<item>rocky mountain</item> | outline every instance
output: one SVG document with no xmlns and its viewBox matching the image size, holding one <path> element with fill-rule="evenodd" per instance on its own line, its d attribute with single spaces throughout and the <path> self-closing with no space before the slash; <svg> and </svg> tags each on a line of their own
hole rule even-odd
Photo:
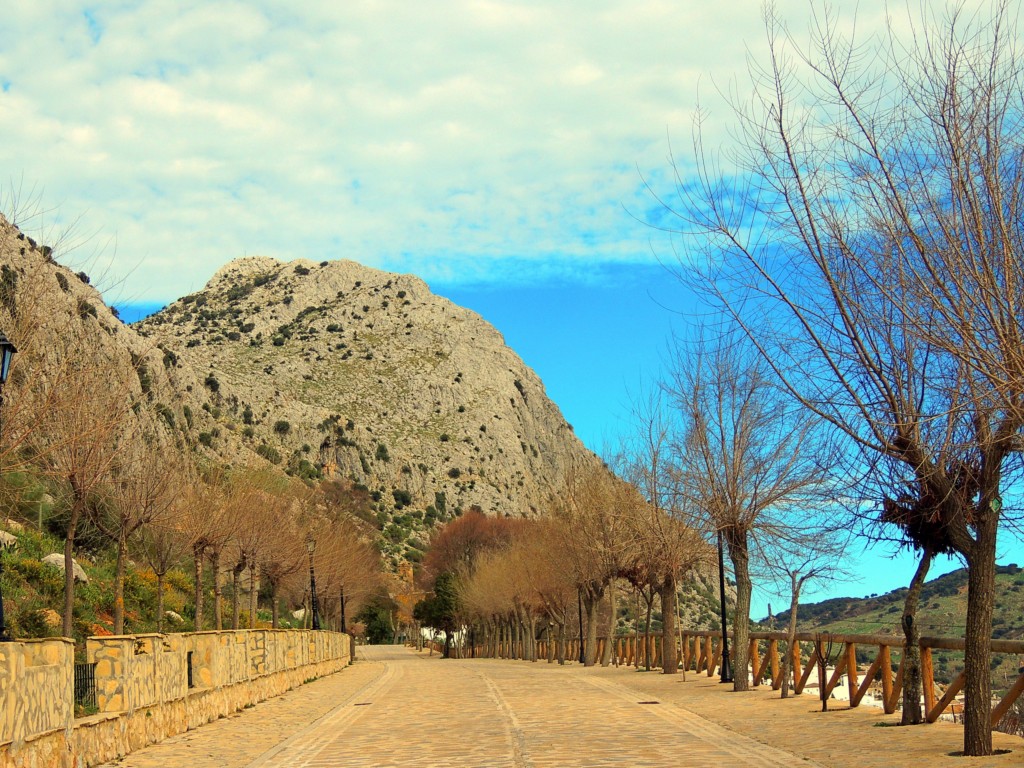
<svg viewBox="0 0 1024 768">
<path fill-rule="evenodd" d="M 365 494 L 394 558 L 416 559 L 433 526 L 474 505 L 489 515 L 527 516 L 544 514 L 567 469 L 599 461 L 579 441 L 538 378 L 480 316 L 431 293 L 422 279 L 367 268 L 351 261 L 278 261 L 267 258 L 242 258 L 223 266 L 205 287 L 129 328 L 119 321 L 84 272 L 76 273 L 56 261 L 50 247 L 37 243 L 0 216 L 0 327 L 20 346 L 4 412 L 5 440 L 19 423 L 28 431 L 33 410 L 43 407 L 28 394 L 46 391 L 32 382 L 56 382 L 67 366 L 95 366 L 108 381 L 125 381 L 135 417 L 168 443 L 230 465 L 269 463 L 309 480 L 333 479 Z"/>
<path fill-rule="evenodd" d="M 598 461 L 579 441 L 535 375 L 480 316 L 433 294 L 420 278 L 374 270 L 350 261 L 280 261 L 259 257 L 234 260 L 219 270 L 202 291 L 184 297 L 134 326 L 136 332 L 159 349 L 182 399 L 212 417 L 212 425 L 196 436 L 203 449 L 226 455 L 250 451 L 294 474 L 348 480 L 370 491 L 380 522 L 398 550 L 427 527 L 473 505 L 491 515 L 528 516 L 542 514 L 568 467 Z"/>
</svg>

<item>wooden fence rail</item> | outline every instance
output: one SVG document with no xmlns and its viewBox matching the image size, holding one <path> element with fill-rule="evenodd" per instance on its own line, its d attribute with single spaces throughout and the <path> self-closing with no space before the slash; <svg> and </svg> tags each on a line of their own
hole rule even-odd
<svg viewBox="0 0 1024 768">
<path fill-rule="evenodd" d="M 830 696 L 845 674 L 850 707 L 857 707 L 876 680 L 880 685 L 882 706 L 887 714 L 895 713 L 902 691 L 902 666 L 897 667 L 894 675 L 893 654 L 902 652 L 904 645 L 903 637 L 884 635 L 832 634 L 828 636 L 835 647 L 834 668 L 825 683 L 824 696 Z M 932 656 L 935 650 L 964 651 L 965 644 L 963 638 L 922 637 L 920 641 L 924 702 L 928 722 L 935 722 L 951 705 L 964 685 L 964 673 L 960 673 L 938 698 Z M 754 686 L 769 682 L 775 691 L 782 687 L 780 645 L 785 646 L 787 638 L 785 632 L 751 632 L 748 670 Z M 720 661 L 721 632 L 684 632 L 681 639 L 683 667 L 713 675 Z M 821 636 L 815 633 L 797 633 L 797 641 L 790 650 L 794 692 L 801 693 L 815 667 L 814 646 Z M 992 723 L 997 725 L 1024 691 L 1024 670 L 992 710 Z M 993 639 L 991 645 L 992 651 L 1024 655 L 1024 641 Z M 859 671 L 857 661 L 858 647 L 873 649 L 873 657 L 866 671 Z M 715 650 L 698 653 L 693 649 L 696 645 Z M 803 654 L 807 644 L 809 653 Z"/>
<path fill-rule="evenodd" d="M 902 654 L 904 639 L 898 636 L 882 635 L 798 633 L 792 648 L 787 648 L 786 632 L 750 632 L 748 673 L 754 687 L 769 683 L 774 691 L 782 688 L 782 654 L 790 654 L 793 692 L 802 694 L 817 666 L 814 644 L 829 641 L 833 650 L 829 676 L 824 681 L 824 697 L 830 697 L 845 676 L 850 707 L 858 707 L 874 685 L 885 713 L 892 714 L 897 710 L 902 691 L 903 667 L 894 661 L 894 654 Z M 964 639 L 923 636 L 920 641 L 924 703 L 928 722 L 935 722 L 952 704 L 964 685 L 964 672 L 960 673 L 942 692 L 934 679 L 933 652 L 937 650 L 964 651 Z M 681 669 L 714 676 L 720 670 L 722 651 L 721 632 L 682 630 L 677 641 Z M 612 639 L 611 664 L 645 666 L 660 667 L 662 662 L 662 643 L 660 634 L 620 636 Z M 992 725 L 998 724 L 1024 692 L 1024 641 L 992 639 L 991 651 L 1021 655 L 1022 663 L 1018 678 L 991 710 Z M 527 658 L 513 643 L 503 642 L 489 648 L 485 645 L 459 649 L 459 656 L 491 656 L 508 659 Z M 531 660 L 553 661 L 558 654 L 553 642 L 543 637 L 537 641 Z M 580 652 L 579 639 L 566 640 L 565 658 L 570 661 L 578 659 Z M 859 649 L 872 659 L 866 670 L 859 670 L 857 659 Z M 608 637 L 598 638 L 597 658 L 601 659 L 607 650 Z"/>
</svg>

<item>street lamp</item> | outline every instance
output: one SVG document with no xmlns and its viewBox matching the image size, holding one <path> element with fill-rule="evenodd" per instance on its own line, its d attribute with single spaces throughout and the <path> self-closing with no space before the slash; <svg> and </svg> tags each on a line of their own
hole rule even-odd
<svg viewBox="0 0 1024 768">
<path fill-rule="evenodd" d="M 312 630 L 320 630 L 320 623 L 318 613 L 318 603 L 316 589 L 314 567 L 314 560 L 315 540 L 311 534 L 306 537 L 306 546 L 309 557 L 310 590 L 311 598 L 310 604 L 312 615 Z"/>
<path fill-rule="evenodd" d="M 581 665 L 585 664 L 585 649 L 583 633 L 583 629 L 582 614 L 583 610 L 582 597 L 582 591 L 580 587 L 578 587 L 578 609 L 579 631 L 580 644 L 579 651 L 579 662 Z"/>
<path fill-rule="evenodd" d="M 4 333 L 0 330 L 0 410 L 2 410 L 3 399 L 2 394 L 2 389 L 7 380 L 13 355 L 17 351 L 14 345 L 9 341 Z M 12 639 L 6 627 L 3 606 L 2 586 L 3 564 L 2 555 L 4 547 L 0 546 L 0 642 L 10 642 Z"/>
<path fill-rule="evenodd" d="M 722 641 L 722 655 L 720 671 L 720 683 L 733 683 L 733 677 L 730 662 L 727 633 L 726 602 L 724 567 L 724 556 L 722 532 L 719 528 L 717 533 L 718 555 L 720 574 L 720 598 Z"/>
</svg>

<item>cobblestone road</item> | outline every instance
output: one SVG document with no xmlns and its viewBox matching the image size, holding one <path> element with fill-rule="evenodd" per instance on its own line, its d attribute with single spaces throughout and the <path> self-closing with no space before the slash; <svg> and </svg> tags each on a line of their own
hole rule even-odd
<svg viewBox="0 0 1024 768">
<path fill-rule="evenodd" d="M 491 660 L 444 660 L 398 647 L 363 647 L 354 666 L 230 717 L 138 752 L 110 765 L 126 768 L 214 768 L 298 768 L 476 766 L 519 768 L 558 766 L 834 766 L 841 768 L 902 765 L 965 766 L 963 759 L 948 755 L 961 747 L 962 729 L 949 723 L 917 728 L 878 728 L 895 720 L 869 708 L 816 713 L 816 701 L 805 698 L 782 700 L 766 690 L 738 694 L 703 676 L 671 676 L 611 668 L 606 669 Z M 988 759 L 969 760 L 971 766 L 1024 766 L 1024 740 L 998 735 L 997 746 L 1014 751 Z"/>
</svg>

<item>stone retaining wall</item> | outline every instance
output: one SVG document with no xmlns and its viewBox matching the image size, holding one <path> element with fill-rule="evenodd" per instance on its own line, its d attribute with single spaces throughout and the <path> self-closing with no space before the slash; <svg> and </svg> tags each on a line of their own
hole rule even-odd
<svg viewBox="0 0 1024 768">
<path fill-rule="evenodd" d="M 154 634 L 89 638 L 87 645 L 88 661 L 95 663 L 98 714 L 75 720 L 73 702 L 74 646 L 67 638 L 0 644 L 0 768 L 79 768 L 113 760 L 139 748 L 193 728 L 289 690 L 310 679 L 337 672 L 347 666 L 352 652 L 348 634 L 294 630 L 236 630 L 164 635 Z M 189 688 L 189 665 L 193 685 Z"/>
</svg>

